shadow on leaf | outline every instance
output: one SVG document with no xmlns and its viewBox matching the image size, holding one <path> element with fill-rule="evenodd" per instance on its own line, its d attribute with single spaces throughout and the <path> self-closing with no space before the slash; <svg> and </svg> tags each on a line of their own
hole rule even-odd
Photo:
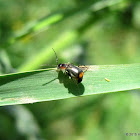
<svg viewBox="0 0 140 140">
<path fill-rule="evenodd" d="M 84 85 L 81 83 L 77 84 L 75 80 L 74 79 L 70 79 L 68 75 L 63 73 L 61 70 L 58 74 L 58 76 L 59 82 L 64 84 L 65 88 L 69 89 L 68 90 L 68 93 L 70 93 L 76 96 L 79 96 L 83 94 L 85 90 Z"/>
</svg>

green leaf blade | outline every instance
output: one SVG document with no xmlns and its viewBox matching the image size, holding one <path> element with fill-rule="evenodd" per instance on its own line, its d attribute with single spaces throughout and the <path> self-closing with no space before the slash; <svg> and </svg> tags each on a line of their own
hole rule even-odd
<svg viewBox="0 0 140 140">
<path fill-rule="evenodd" d="M 83 80 L 81 84 L 76 84 L 73 80 L 69 79 L 68 76 L 60 72 L 58 74 L 55 69 L 40 70 L 28 72 L 12 74 L 0 76 L 0 106 L 4 105 L 21 104 L 38 102 L 62 99 L 78 96 L 82 96 L 96 94 L 107 93 L 119 91 L 129 90 L 136 89 L 140 88 L 140 64 L 130 64 L 126 65 L 110 65 L 88 66 L 88 70 L 84 74 Z"/>
</svg>

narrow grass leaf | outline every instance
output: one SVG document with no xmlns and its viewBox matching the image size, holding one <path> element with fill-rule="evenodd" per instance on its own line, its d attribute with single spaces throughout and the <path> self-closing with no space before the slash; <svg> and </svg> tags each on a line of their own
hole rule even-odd
<svg viewBox="0 0 140 140">
<path fill-rule="evenodd" d="M 140 88 L 140 64 L 126 64 L 122 65 L 99 65 L 88 66 L 88 70 L 85 72 L 84 77 L 82 83 L 78 84 L 76 84 L 74 80 L 70 79 L 69 78 L 69 77 L 61 72 L 56 72 L 56 69 L 48 69 L 28 72 L 11 74 L 7 75 L 0 76 L 0 106 L 4 105 L 21 104 L 39 102 L 44 101 L 55 100 L 73 97 L 79 96 L 83 96 L 97 94 L 113 92 L 128 90 L 136 89 Z"/>
</svg>

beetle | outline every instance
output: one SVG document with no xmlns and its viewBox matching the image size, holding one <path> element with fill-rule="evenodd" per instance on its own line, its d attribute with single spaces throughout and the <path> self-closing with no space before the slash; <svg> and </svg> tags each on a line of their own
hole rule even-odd
<svg viewBox="0 0 140 140">
<path fill-rule="evenodd" d="M 54 52 L 55 53 L 57 66 L 57 70 L 59 70 L 63 71 L 71 77 L 71 78 L 76 80 L 78 82 L 76 83 L 81 83 L 83 78 L 84 72 L 81 68 L 73 65 L 74 64 L 68 64 L 70 63 L 66 64 L 68 63 L 61 64 L 63 63 L 58 64 L 58 58 L 56 53 L 54 49 L 52 48 Z"/>
</svg>

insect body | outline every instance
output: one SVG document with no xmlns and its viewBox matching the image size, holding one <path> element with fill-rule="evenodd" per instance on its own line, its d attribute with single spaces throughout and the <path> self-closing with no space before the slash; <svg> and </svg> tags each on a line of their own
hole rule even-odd
<svg viewBox="0 0 140 140">
<path fill-rule="evenodd" d="M 65 74 L 66 73 L 72 78 L 73 78 L 79 83 L 82 81 L 84 73 L 83 70 L 78 67 L 75 66 L 71 64 L 59 64 L 58 67 L 58 69 L 63 70 L 65 70 Z"/>
<path fill-rule="evenodd" d="M 83 70 L 78 67 L 71 64 L 60 64 L 62 63 L 58 64 L 58 58 L 55 51 L 54 50 L 53 48 L 54 53 L 55 52 L 56 57 L 57 69 L 60 70 L 65 71 L 65 73 L 69 75 L 69 76 L 77 81 L 77 83 L 80 83 L 82 81 L 84 73 Z"/>
</svg>

